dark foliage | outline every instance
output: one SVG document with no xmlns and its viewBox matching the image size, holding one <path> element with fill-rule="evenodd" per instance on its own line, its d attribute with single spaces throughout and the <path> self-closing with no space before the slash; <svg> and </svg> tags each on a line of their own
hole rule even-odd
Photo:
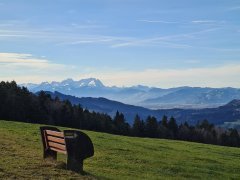
<svg viewBox="0 0 240 180">
<path fill-rule="evenodd" d="M 183 140 L 197 142 L 220 145 L 240 147 L 240 139 L 239 132 L 235 129 L 226 130 L 218 128 L 211 124 L 206 120 L 201 121 L 195 126 L 191 126 L 187 123 L 178 125 L 174 117 L 172 117 L 168 120 L 167 116 L 163 116 L 162 120 L 158 121 L 155 117 L 149 115 L 144 122 L 137 114 L 132 127 L 127 123 L 123 114 L 117 111 L 115 117 L 112 119 L 109 115 L 84 109 L 79 105 L 72 105 L 69 100 L 60 101 L 58 97 L 53 98 L 45 92 L 41 91 L 38 96 L 31 93 L 25 88 L 18 87 L 15 81 L 11 82 L 0 82 L 0 119 L 11 120 L 32 123 L 36 123 L 52 125 L 56 125 L 75 128 L 104 132 L 116 134 L 141 137 L 162 138 Z"/>
</svg>

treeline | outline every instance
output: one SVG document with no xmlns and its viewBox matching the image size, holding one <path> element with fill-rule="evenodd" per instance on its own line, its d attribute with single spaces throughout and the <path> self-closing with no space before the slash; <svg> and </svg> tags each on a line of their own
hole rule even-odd
<svg viewBox="0 0 240 180">
<path fill-rule="evenodd" d="M 42 91 L 37 95 L 30 92 L 24 87 L 18 87 L 15 81 L 10 82 L 0 82 L 0 119 L 43 124 L 63 126 L 67 127 L 90 130 L 122 135 L 142 137 L 159 138 L 174 139 L 197 142 L 238 147 L 240 146 L 240 139 L 238 131 L 234 129 L 225 130 L 218 128 L 211 124 L 206 120 L 203 121 L 194 126 L 191 126 L 186 123 L 178 125 L 173 117 L 169 118 L 165 116 L 160 120 L 158 120 L 154 117 L 150 116 L 145 120 L 140 119 L 140 118 L 137 114 L 135 118 L 132 127 L 127 123 L 123 114 L 118 111 L 113 119 L 108 115 L 103 113 L 91 112 L 87 109 L 83 109 L 80 105 L 72 105 L 69 100 L 64 101 L 60 101 L 57 97 L 53 99 L 51 96 Z"/>
<path fill-rule="evenodd" d="M 186 122 L 183 124 L 178 125 L 172 116 L 169 120 L 165 115 L 160 122 L 154 117 L 149 116 L 145 121 L 141 120 L 139 116 L 136 116 L 134 122 L 132 129 L 132 135 L 140 137 L 162 138 L 188 141 L 219 145 L 227 146 L 240 147 L 240 139 L 239 132 L 235 129 L 231 129 L 225 130 L 221 128 L 217 127 L 209 123 L 206 119 L 200 122 L 194 126 L 191 126 Z"/>
</svg>

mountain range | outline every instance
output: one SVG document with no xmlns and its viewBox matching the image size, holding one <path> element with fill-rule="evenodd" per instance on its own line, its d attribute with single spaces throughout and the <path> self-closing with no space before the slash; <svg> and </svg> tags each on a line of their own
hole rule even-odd
<svg viewBox="0 0 240 180">
<path fill-rule="evenodd" d="M 58 92 L 46 92 L 54 98 L 57 97 L 62 100 L 68 100 L 74 104 L 79 104 L 83 107 L 88 109 L 92 111 L 106 113 L 113 117 L 117 111 L 118 111 L 124 114 L 126 119 L 128 123 L 132 124 L 135 116 L 137 114 L 143 119 L 150 115 L 155 117 L 160 121 L 164 114 L 169 117 L 174 116 L 178 123 L 188 122 L 190 124 L 195 124 L 200 121 L 206 119 L 210 122 L 216 125 L 223 125 L 226 123 L 237 122 L 240 118 L 240 100 L 234 100 L 223 106 L 215 108 L 191 109 L 169 109 L 153 110 L 137 106 L 130 105 L 106 99 L 107 98 L 102 98 L 84 97 L 80 98 L 68 95 L 63 94 Z"/>
<path fill-rule="evenodd" d="M 192 109 L 206 108 L 217 107 L 221 106 L 229 102 L 234 99 L 240 99 L 240 89 L 228 87 L 227 88 L 191 87 L 186 86 L 166 89 L 161 88 L 144 86 L 140 85 L 136 86 L 128 87 L 105 86 L 99 79 L 93 78 L 90 78 L 77 81 L 71 79 L 67 79 L 60 82 L 54 81 L 50 83 L 48 82 L 44 82 L 39 84 L 35 84 L 29 83 L 20 85 L 27 87 L 31 91 L 35 93 L 42 90 L 47 91 L 53 92 L 57 91 L 63 94 L 79 97 L 94 97 L 96 98 L 101 97 L 131 105 L 140 106 L 151 109 L 167 109 L 171 108 Z"/>
</svg>

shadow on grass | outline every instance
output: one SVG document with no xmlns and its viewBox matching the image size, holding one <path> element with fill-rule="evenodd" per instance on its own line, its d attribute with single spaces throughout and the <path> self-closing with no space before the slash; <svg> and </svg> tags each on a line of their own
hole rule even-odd
<svg viewBox="0 0 240 180">
<path fill-rule="evenodd" d="M 90 177 L 94 179 L 98 179 L 98 178 L 89 172 L 85 171 L 81 172 L 81 173 L 69 170 L 66 169 L 67 165 L 65 162 L 58 161 L 56 162 L 52 161 L 54 162 L 49 161 L 54 165 L 54 168 L 62 170 L 65 170 L 70 171 L 74 173 L 78 174 L 82 176 L 83 176 L 87 177 L 85 178 Z"/>
</svg>

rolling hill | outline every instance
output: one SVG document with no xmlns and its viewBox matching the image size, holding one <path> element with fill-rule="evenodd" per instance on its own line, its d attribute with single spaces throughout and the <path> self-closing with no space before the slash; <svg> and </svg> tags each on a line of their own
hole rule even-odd
<svg viewBox="0 0 240 180">
<path fill-rule="evenodd" d="M 163 115 L 171 116 L 175 117 L 178 123 L 182 123 L 186 121 L 191 124 L 195 124 L 199 121 L 206 119 L 210 122 L 216 125 L 221 125 L 227 122 L 234 122 L 240 120 L 240 100 L 234 100 L 223 106 L 215 108 L 191 109 L 169 109 L 153 110 L 145 108 L 139 106 L 135 106 L 122 103 L 115 101 L 109 100 L 105 98 L 100 98 L 84 97 L 80 98 L 68 95 L 65 95 L 61 93 L 57 92 L 51 93 L 53 92 L 46 92 L 54 98 L 57 96 L 62 100 L 68 100 L 74 104 L 79 104 L 83 107 L 93 111 L 106 113 L 113 117 L 117 111 L 122 112 L 125 116 L 126 120 L 132 125 L 135 115 L 137 114 L 144 119 L 149 115 L 157 117 L 160 121 Z"/>
<path fill-rule="evenodd" d="M 60 155 L 57 163 L 42 160 L 42 146 L 40 138 L 39 125 L 5 121 L 0 120 L 0 179 L 60 179 L 138 179 L 221 179 L 240 179 L 240 152 L 239 148 L 224 147 L 218 146 L 195 143 L 160 139 L 138 138 L 113 135 L 102 133 L 87 131 L 83 131 L 88 134 L 92 140 L 95 147 L 95 156 L 86 160 L 84 164 L 85 175 L 81 175 L 64 169 L 65 163 L 65 159 L 64 155 Z"/>
</svg>

